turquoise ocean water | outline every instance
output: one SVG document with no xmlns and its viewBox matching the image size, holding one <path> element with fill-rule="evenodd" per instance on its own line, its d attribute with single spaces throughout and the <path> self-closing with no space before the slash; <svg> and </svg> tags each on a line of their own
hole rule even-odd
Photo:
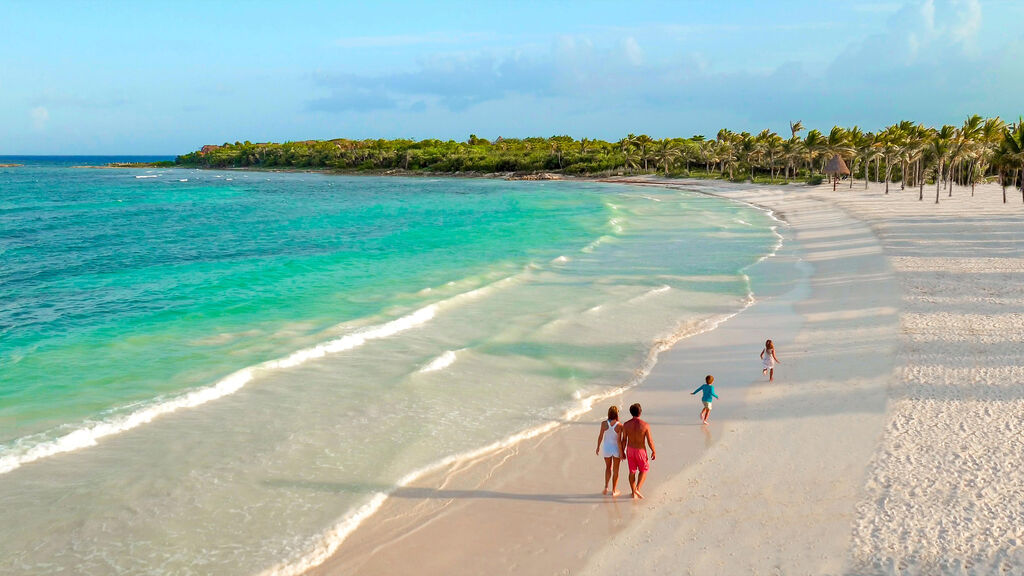
<svg viewBox="0 0 1024 576">
<path fill-rule="evenodd" d="M 368 177 L 173 169 L 89 169 L 72 167 L 111 159 L 0 159 L 27 165 L 0 169 L 0 536 L 0 573 L 288 574 L 318 560 L 378 507 L 390 490 L 433 468 L 548 429 L 584 410 L 590 403 L 642 380 L 660 348 L 732 315 L 751 301 L 746 269 L 778 247 L 773 218 L 753 208 L 688 191 L 623 187 L 595 183 Z"/>
</svg>

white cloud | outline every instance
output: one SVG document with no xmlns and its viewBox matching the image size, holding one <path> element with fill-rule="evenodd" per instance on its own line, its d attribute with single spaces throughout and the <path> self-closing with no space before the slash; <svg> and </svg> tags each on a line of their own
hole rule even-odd
<svg viewBox="0 0 1024 576">
<path fill-rule="evenodd" d="M 49 119 L 49 113 L 46 107 L 38 106 L 29 110 L 29 115 L 36 130 L 41 130 L 45 129 Z"/>
<path fill-rule="evenodd" d="M 644 62 L 644 52 L 634 37 L 626 37 L 623 42 L 623 48 L 627 61 L 636 66 L 641 66 Z"/>
<path fill-rule="evenodd" d="M 951 32 L 954 38 L 963 43 L 967 43 L 973 40 L 976 36 L 982 25 L 982 10 L 979 0 L 962 0 L 954 3 L 959 7 L 956 15 L 956 19 L 951 27 Z"/>
</svg>

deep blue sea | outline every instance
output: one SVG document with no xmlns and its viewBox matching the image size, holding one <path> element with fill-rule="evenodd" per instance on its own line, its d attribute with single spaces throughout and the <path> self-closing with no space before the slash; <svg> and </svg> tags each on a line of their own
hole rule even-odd
<svg viewBox="0 0 1024 576">
<path fill-rule="evenodd" d="M 0 539 L 0 574 L 220 574 L 285 573 L 350 533 L 396 487 L 444 463 L 545 430 L 584 411 L 591 403 L 640 382 L 661 348 L 743 309 L 752 299 L 746 269 L 778 247 L 772 216 L 747 206 L 689 191 L 577 182 L 336 176 L 315 173 L 81 168 L 117 160 L 142 161 L 158 158 L 0 157 L 23 166 L 0 169 Z"/>
</svg>

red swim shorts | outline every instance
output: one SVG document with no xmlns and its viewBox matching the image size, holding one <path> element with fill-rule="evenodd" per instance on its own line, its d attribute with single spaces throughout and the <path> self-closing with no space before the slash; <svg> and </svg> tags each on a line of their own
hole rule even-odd
<svg viewBox="0 0 1024 576">
<path fill-rule="evenodd" d="M 645 449 L 638 449 L 626 446 L 626 455 L 629 472 L 634 473 L 638 471 L 647 472 L 649 468 L 648 455 Z"/>
</svg>

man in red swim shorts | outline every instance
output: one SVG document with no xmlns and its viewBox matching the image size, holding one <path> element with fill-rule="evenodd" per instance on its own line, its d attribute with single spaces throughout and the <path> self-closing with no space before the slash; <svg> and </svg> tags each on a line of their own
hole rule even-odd
<svg viewBox="0 0 1024 576">
<path fill-rule="evenodd" d="M 646 444 L 650 445 L 651 451 L 650 460 L 656 460 L 656 452 L 648 423 L 638 417 L 642 414 L 642 409 L 639 403 L 634 403 L 629 409 L 632 418 L 623 425 L 623 439 L 622 444 L 625 452 L 629 470 L 629 482 L 633 499 L 640 499 L 645 498 L 640 492 L 649 468 Z"/>
</svg>

